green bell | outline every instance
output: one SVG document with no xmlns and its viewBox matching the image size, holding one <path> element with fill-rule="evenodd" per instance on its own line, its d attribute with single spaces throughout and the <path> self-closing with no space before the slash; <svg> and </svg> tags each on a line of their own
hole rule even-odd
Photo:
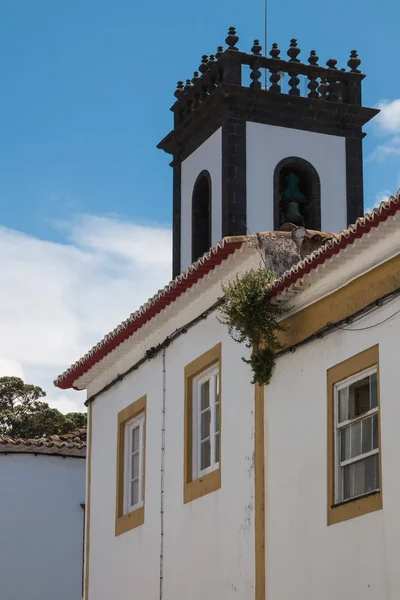
<svg viewBox="0 0 400 600">
<path fill-rule="evenodd" d="M 284 218 L 286 222 L 290 222 L 294 224 L 299 224 L 299 225 L 303 223 L 303 218 L 300 212 L 298 202 L 294 201 L 287 202 L 286 209 L 284 214 Z"/>
<path fill-rule="evenodd" d="M 285 207 L 284 214 L 284 222 L 290 222 L 297 225 L 303 225 L 304 221 L 303 216 L 300 211 L 300 204 L 305 203 L 305 197 L 299 188 L 299 178 L 296 173 L 292 172 L 286 177 L 286 188 L 282 190 L 281 195 Z"/>
</svg>

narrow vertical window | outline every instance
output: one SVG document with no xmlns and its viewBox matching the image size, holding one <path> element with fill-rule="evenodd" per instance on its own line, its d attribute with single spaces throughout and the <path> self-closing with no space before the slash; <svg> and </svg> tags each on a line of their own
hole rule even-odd
<svg viewBox="0 0 400 600">
<path fill-rule="evenodd" d="M 336 441 L 336 480 L 335 493 L 336 503 L 342 502 L 368 494 L 379 490 L 379 467 L 378 416 L 377 377 L 376 367 L 374 367 L 335 385 Z"/>
<path fill-rule="evenodd" d="M 219 365 L 217 364 L 193 380 L 193 400 L 194 404 L 193 409 L 193 413 L 195 417 L 193 421 L 193 471 L 194 477 L 201 477 L 211 472 L 219 467 Z"/>
<path fill-rule="evenodd" d="M 145 457 L 146 435 L 146 395 L 121 410 L 118 414 L 117 443 L 116 478 L 116 506 L 115 535 L 118 536 L 144 523 L 145 499 Z"/>
<path fill-rule="evenodd" d="M 128 513 L 139 508 L 143 505 L 144 454 L 144 415 L 142 414 L 125 425 L 125 463 L 126 467 L 124 488 L 125 496 L 125 503 L 124 514 Z"/>
<path fill-rule="evenodd" d="M 218 344 L 185 366 L 185 409 L 184 432 L 184 503 L 190 502 L 218 490 L 221 486 L 221 379 L 222 357 L 222 344 Z"/>
<path fill-rule="evenodd" d="M 192 262 L 196 261 L 206 252 L 211 248 L 211 179 L 208 171 L 202 171 L 195 182 L 192 199 Z"/>
</svg>

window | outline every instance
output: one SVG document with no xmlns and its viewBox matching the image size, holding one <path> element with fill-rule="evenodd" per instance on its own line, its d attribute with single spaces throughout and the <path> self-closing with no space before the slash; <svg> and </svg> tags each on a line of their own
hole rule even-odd
<svg viewBox="0 0 400 600">
<path fill-rule="evenodd" d="M 124 493 L 124 514 L 128 513 L 142 506 L 143 502 L 144 458 L 144 413 L 137 417 L 125 425 L 125 470 Z"/>
<path fill-rule="evenodd" d="M 144 396 L 118 413 L 117 470 L 117 482 L 115 535 L 119 535 L 144 523 L 145 483 L 145 448 L 146 426 L 146 397 Z"/>
<path fill-rule="evenodd" d="M 328 524 L 332 524 L 376 510 L 382 507 L 381 489 L 379 387 L 378 346 L 375 346 L 328 370 Z"/>
<path fill-rule="evenodd" d="M 203 476 L 219 467 L 219 364 L 217 363 L 193 380 L 194 391 L 193 396 L 193 473 L 197 478 Z"/>
<path fill-rule="evenodd" d="M 336 439 L 336 503 L 338 503 L 379 490 L 378 404 L 377 393 L 377 377 L 376 366 L 335 385 Z"/>
<path fill-rule="evenodd" d="M 220 471 L 221 459 L 221 440 L 220 436 L 221 420 L 221 344 L 218 344 L 185 367 L 185 452 L 184 475 L 184 502 L 186 503 L 219 489 L 221 485 L 221 475 Z"/>
<path fill-rule="evenodd" d="M 192 262 L 196 261 L 206 252 L 208 252 L 211 246 L 211 179 L 208 171 L 202 171 L 195 182 L 192 199 Z"/>
</svg>

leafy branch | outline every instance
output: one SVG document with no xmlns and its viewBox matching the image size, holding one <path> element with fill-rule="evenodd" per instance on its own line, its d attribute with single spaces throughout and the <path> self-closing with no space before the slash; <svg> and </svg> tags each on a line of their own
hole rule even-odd
<svg viewBox="0 0 400 600">
<path fill-rule="evenodd" d="M 288 308 L 272 303 L 270 298 L 266 294 L 266 286 L 276 278 L 275 274 L 263 265 L 256 269 L 252 269 L 241 275 L 237 274 L 233 280 L 221 286 L 226 297 L 224 303 L 220 309 L 220 322 L 228 327 L 228 331 L 233 340 L 239 343 L 245 343 L 246 347 L 252 349 L 251 359 L 241 358 L 245 362 L 251 365 L 253 373 L 252 383 L 264 385 L 269 383 L 275 361 L 274 356 L 281 347 L 277 337 L 277 332 L 285 329 L 278 320 L 288 312 Z"/>
</svg>

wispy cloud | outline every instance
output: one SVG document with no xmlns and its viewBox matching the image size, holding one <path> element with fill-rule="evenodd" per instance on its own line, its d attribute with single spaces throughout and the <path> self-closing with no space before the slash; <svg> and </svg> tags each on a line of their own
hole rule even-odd
<svg viewBox="0 0 400 600">
<path fill-rule="evenodd" d="M 391 194 L 391 192 L 387 190 L 382 190 L 384 191 L 379 192 L 371 202 L 367 205 L 366 212 L 371 212 L 373 209 L 381 204 L 381 202 L 388 200 Z"/>
<path fill-rule="evenodd" d="M 400 136 L 396 136 L 391 138 L 384 143 L 377 146 L 374 150 L 369 156 L 369 160 L 375 160 L 379 162 L 383 162 L 387 157 L 400 154 Z"/>
<path fill-rule="evenodd" d="M 396 99 L 391 101 L 387 100 L 381 101 L 376 108 L 380 108 L 380 112 L 375 119 L 375 123 L 378 127 L 383 133 L 395 134 L 400 132 L 400 99 Z"/>
<path fill-rule="evenodd" d="M 369 161 L 383 162 L 391 157 L 400 155 L 400 98 L 393 100 L 383 100 L 376 107 L 380 109 L 380 113 L 375 117 L 374 122 L 375 127 L 374 131 L 381 139 L 385 137 L 384 141 L 380 142 L 368 157 Z"/>
<path fill-rule="evenodd" d="M 0 255 L 2 259 L 2 293 L 0 297 L 0 375 L 15 375 L 24 377 L 26 381 L 42 386 L 47 391 L 50 404 L 64 411 L 82 408 L 84 396 L 75 392 L 60 392 L 53 387 L 51 382 L 55 377 L 169 280 L 170 276 L 171 236 L 168 228 L 143 226 L 113 218 L 82 216 L 75 218 L 69 226 L 64 224 L 69 243 L 56 243 L 41 240 L 14 230 L 0 227 Z"/>
</svg>

